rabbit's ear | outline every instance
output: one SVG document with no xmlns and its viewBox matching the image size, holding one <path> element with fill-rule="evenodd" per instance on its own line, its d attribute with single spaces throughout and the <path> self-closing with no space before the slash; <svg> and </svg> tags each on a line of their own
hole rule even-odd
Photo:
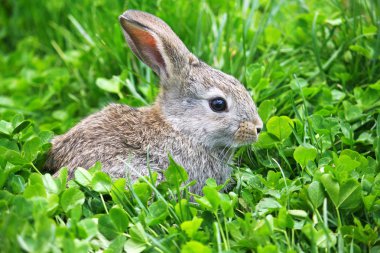
<svg viewBox="0 0 380 253">
<path fill-rule="evenodd" d="M 176 35 L 167 24 L 160 19 L 150 14 L 139 11 L 129 10 L 122 14 L 119 18 L 126 40 L 128 44 L 136 56 L 151 68 L 162 78 L 167 79 L 185 67 L 184 65 L 194 60 L 194 56 L 190 53 L 183 43 Z"/>
</svg>

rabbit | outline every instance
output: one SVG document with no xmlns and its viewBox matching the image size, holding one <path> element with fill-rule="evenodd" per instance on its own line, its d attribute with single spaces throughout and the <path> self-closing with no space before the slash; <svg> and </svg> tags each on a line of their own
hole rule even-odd
<svg viewBox="0 0 380 253">
<path fill-rule="evenodd" d="M 263 125 L 254 102 L 245 87 L 235 78 L 211 67 L 194 56 L 166 23 L 157 17 L 145 12 L 134 10 L 128 10 L 118 17 L 127 43 L 134 54 L 157 74 L 160 80 L 160 92 L 153 105 L 139 108 L 132 108 L 126 105 L 114 104 L 109 105 L 100 111 L 84 119 L 65 134 L 53 138 L 52 147 L 48 155 L 45 167 L 51 171 L 58 173 L 60 168 L 66 166 L 69 171 L 69 178 L 73 177 L 76 167 L 88 168 L 98 161 L 102 163 L 102 170 L 114 178 L 129 177 L 132 181 L 143 175 L 148 175 L 150 169 L 157 172 L 160 181 L 169 163 L 168 153 L 179 164 L 185 168 L 190 179 L 199 182 L 190 189 L 193 193 L 200 194 L 207 178 L 214 178 L 218 184 L 222 184 L 230 177 L 231 171 L 230 162 L 236 148 L 256 141 Z"/>
</svg>

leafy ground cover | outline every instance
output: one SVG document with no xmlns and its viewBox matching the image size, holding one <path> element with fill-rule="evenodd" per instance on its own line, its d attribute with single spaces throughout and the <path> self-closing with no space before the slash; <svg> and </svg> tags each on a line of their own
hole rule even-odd
<svg viewBox="0 0 380 253">
<path fill-rule="evenodd" d="M 214 0 L 194 1 L 42 1 L 6 1 L 0 7 L 0 243 L 2 252 L 121 252 L 314 252 L 379 252 L 380 200 L 380 5 L 378 1 L 218 1 Z M 139 9 L 153 13 L 167 22 L 191 50 L 203 60 L 237 77 L 250 89 L 265 123 L 265 128 L 256 144 L 239 150 L 235 156 L 233 178 L 236 183 L 231 191 L 225 192 L 211 178 L 203 191 L 205 196 L 193 196 L 188 190 L 186 170 L 173 161 L 165 173 L 166 181 L 156 182 L 155 175 L 132 182 L 126 179 L 111 180 L 97 163 L 91 170 L 78 169 L 73 180 L 67 182 L 67 170 L 55 178 L 41 169 L 53 135 L 63 133 L 82 118 L 113 101 L 139 107 L 152 102 L 157 93 L 156 78 L 126 47 L 116 17 L 126 9 Z"/>
</svg>

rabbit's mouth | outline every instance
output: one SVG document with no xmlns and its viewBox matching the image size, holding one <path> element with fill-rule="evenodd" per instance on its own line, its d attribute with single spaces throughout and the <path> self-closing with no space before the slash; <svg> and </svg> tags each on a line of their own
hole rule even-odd
<svg viewBox="0 0 380 253">
<path fill-rule="evenodd" d="M 245 121 L 240 123 L 239 127 L 234 136 L 234 144 L 237 146 L 242 146 L 250 144 L 256 141 L 257 141 L 258 135 L 261 129 L 261 127 L 256 126 L 253 122 L 247 121 Z"/>
</svg>

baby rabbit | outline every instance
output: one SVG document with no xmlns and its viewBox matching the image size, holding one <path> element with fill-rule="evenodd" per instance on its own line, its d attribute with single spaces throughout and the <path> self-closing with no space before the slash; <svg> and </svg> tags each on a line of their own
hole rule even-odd
<svg viewBox="0 0 380 253">
<path fill-rule="evenodd" d="M 240 82 L 233 77 L 212 68 L 192 54 L 166 23 L 151 14 L 134 10 L 129 10 L 120 15 L 119 20 L 126 40 L 133 53 L 160 77 L 160 93 L 152 106 L 140 108 L 132 108 L 125 105 L 111 104 L 99 112 L 89 116 L 63 135 L 55 137 L 45 167 L 55 172 L 64 166 L 69 167 L 69 177 L 73 176 L 75 170 L 78 166 L 88 168 L 98 161 L 102 163 L 104 171 L 114 177 L 130 177 L 133 181 L 140 175 L 148 175 L 148 166 L 162 177 L 162 170 L 168 166 L 168 153 L 187 170 L 190 180 L 198 180 L 192 191 L 199 194 L 207 178 L 214 178 L 219 184 L 224 182 L 230 175 L 229 163 L 235 148 L 255 141 L 263 125 L 251 96 Z"/>
</svg>

